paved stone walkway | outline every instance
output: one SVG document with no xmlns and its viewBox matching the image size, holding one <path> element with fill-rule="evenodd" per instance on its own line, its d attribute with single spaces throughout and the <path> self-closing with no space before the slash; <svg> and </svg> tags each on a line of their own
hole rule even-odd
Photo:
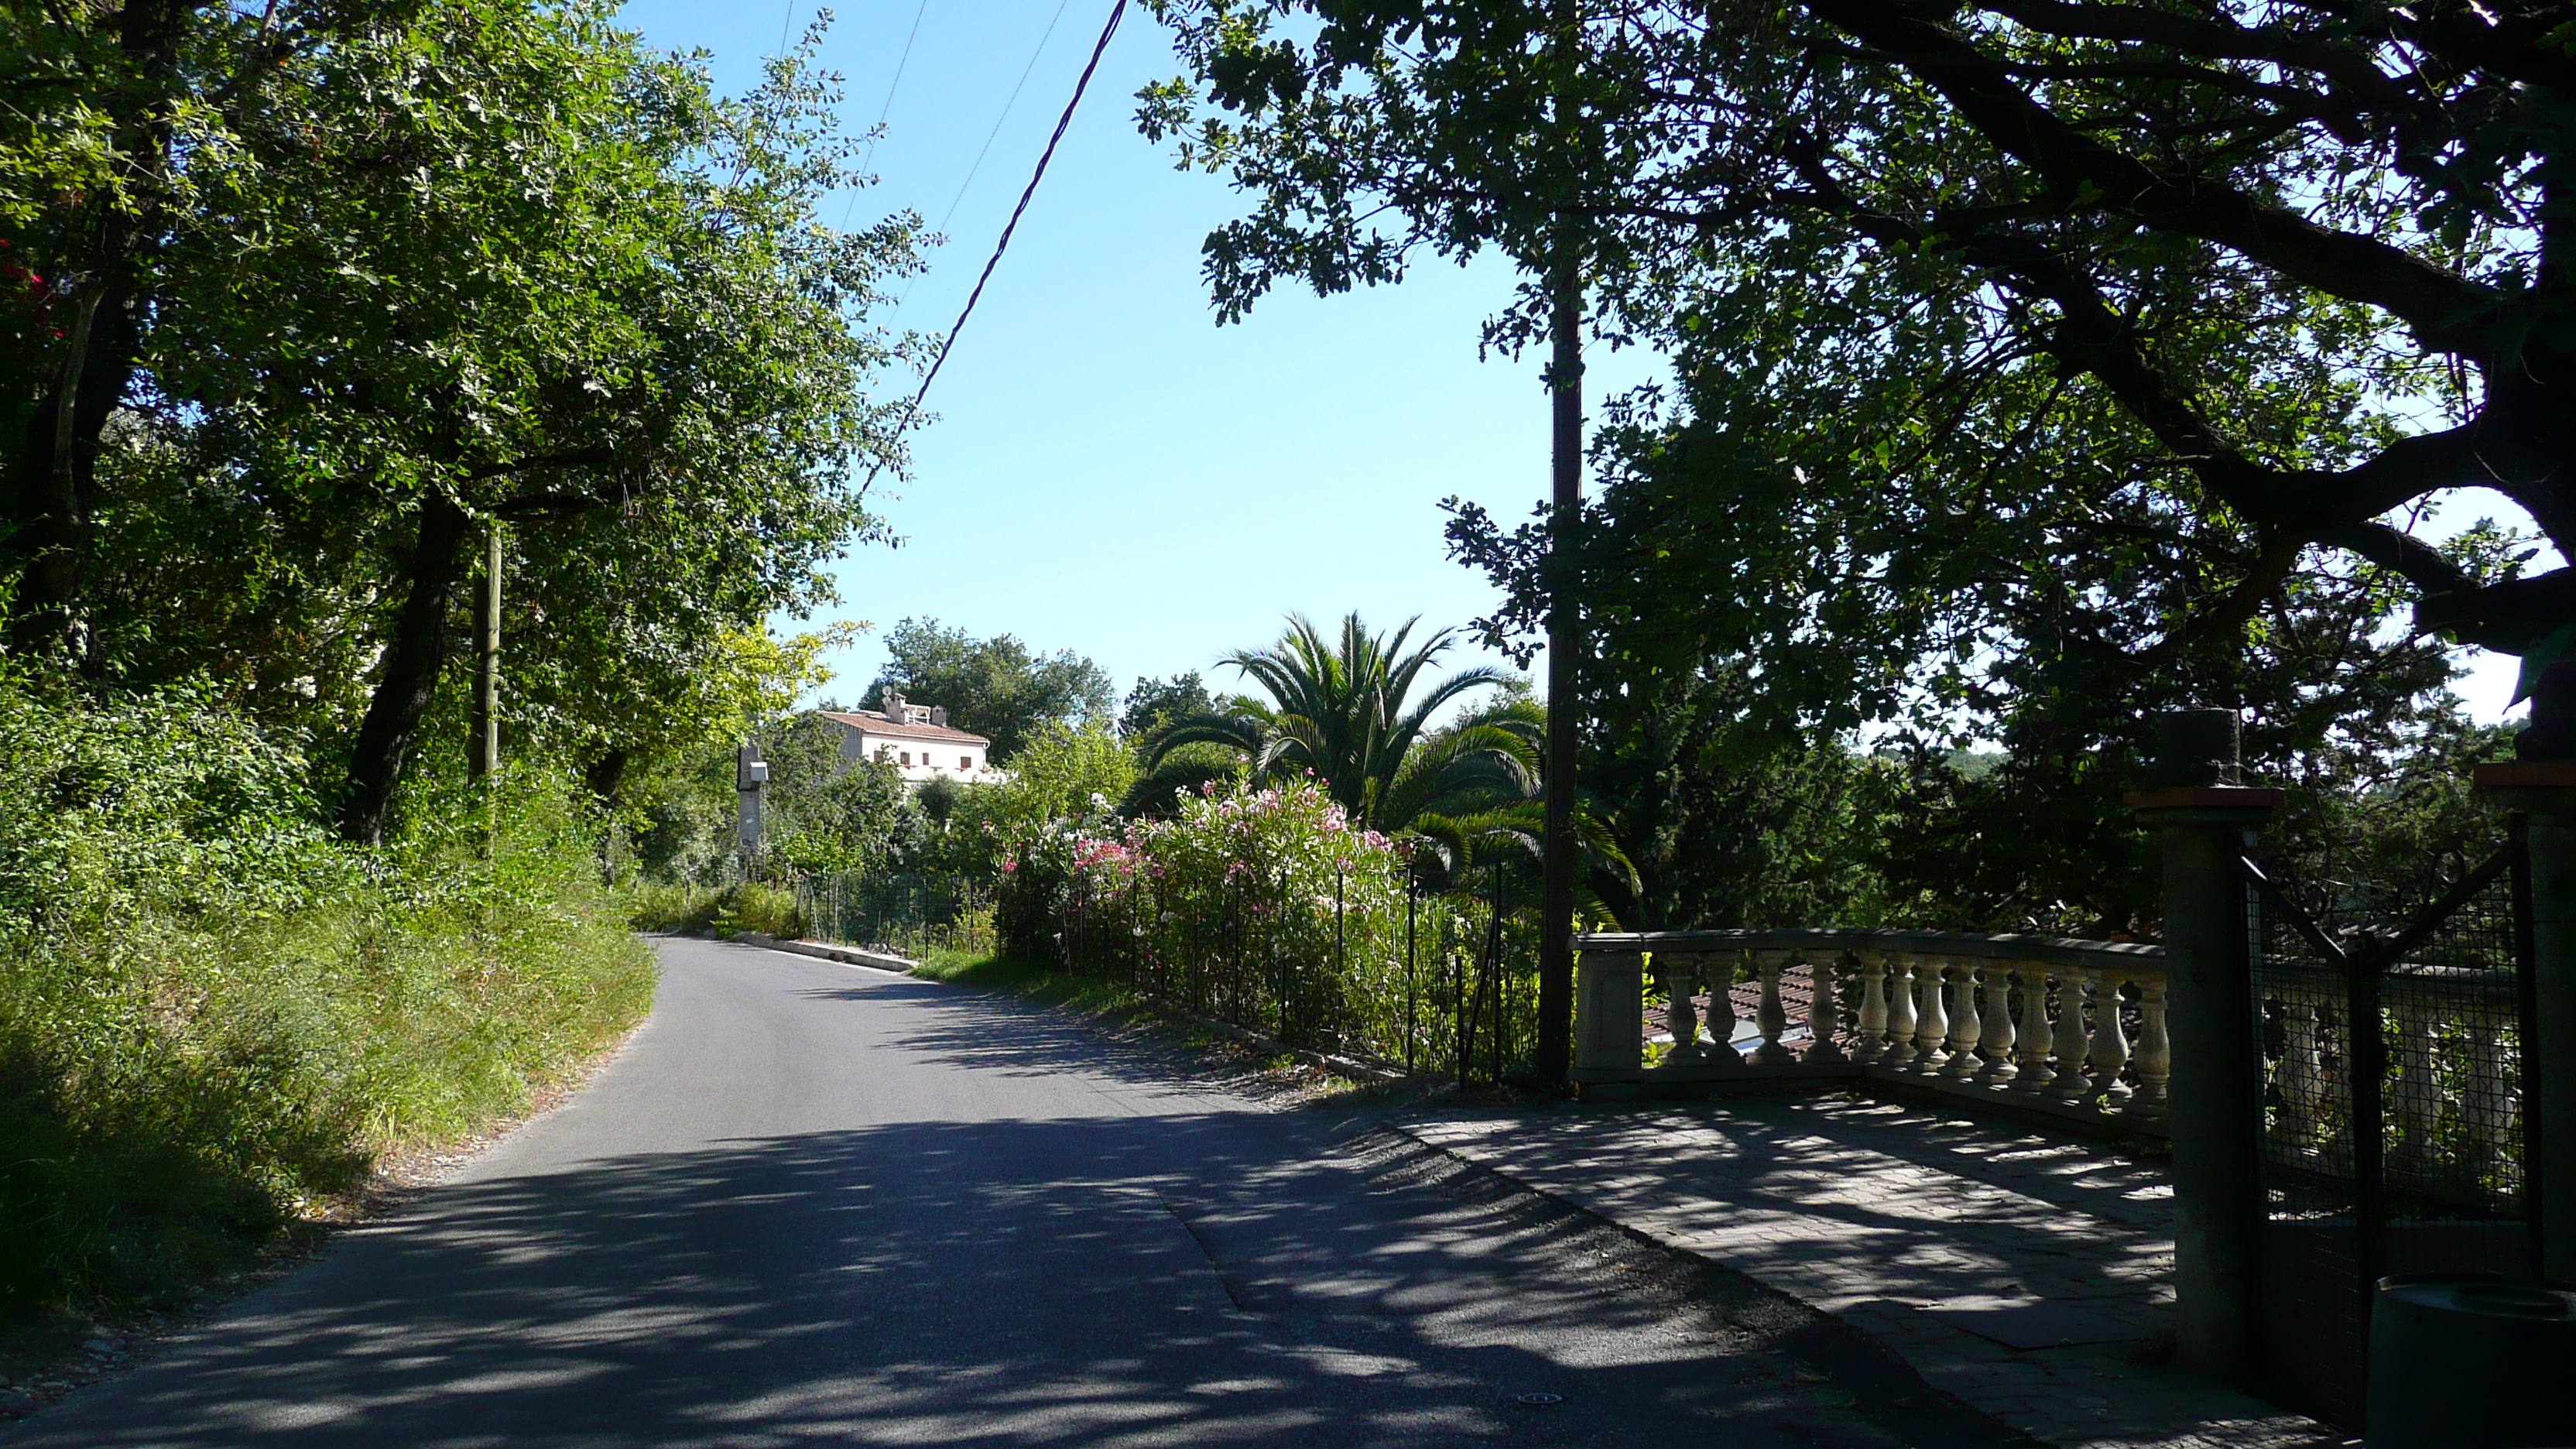
<svg viewBox="0 0 2576 1449">
<path fill-rule="evenodd" d="M 1835 1094 L 1731 1098 L 1709 1103 L 1446 1114 L 1402 1124 L 1422 1140 L 1842 1317 L 1895 1348 L 1932 1384 L 2016 1428 L 2067 1449 L 2203 1446 L 2219 1449 L 2299 1449 L 2343 1443 L 2334 1431 L 2202 1379 L 2147 1362 L 2172 1331 L 2170 1195 L 2165 1170 L 2047 1130 Z M 1971 1322 L 2008 1338 L 2034 1324 L 2052 1335 L 2114 1340 L 2018 1350 L 1960 1325 Z"/>
</svg>

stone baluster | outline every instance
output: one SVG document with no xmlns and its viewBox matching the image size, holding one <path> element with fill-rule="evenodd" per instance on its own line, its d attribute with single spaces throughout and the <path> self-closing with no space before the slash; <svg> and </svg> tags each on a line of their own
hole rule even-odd
<svg viewBox="0 0 2576 1449">
<path fill-rule="evenodd" d="M 2094 1088 L 2084 1066 L 2090 1037 L 2083 1004 L 2089 974 L 2081 967 L 2066 967 L 2058 973 L 2058 1005 L 2056 1026 L 2053 1034 L 2056 1060 L 2054 1084 L 2059 1097 L 2070 1102 L 2080 1102 L 2091 1096 Z"/>
<path fill-rule="evenodd" d="M 1814 953 L 1817 958 L 1810 961 L 1811 998 L 1808 1019 L 1811 1037 L 1800 1060 L 1812 1064 L 1840 1063 L 1849 1059 L 1835 1039 L 1840 1030 L 1840 1004 L 1838 998 L 1838 970 L 1841 952 L 1833 951 Z"/>
<path fill-rule="evenodd" d="M 1668 958 L 1658 951 L 1655 962 L 1658 976 L 1667 993 L 1666 1025 L 1673 1042 L 1663 1059 L 1665 1065 L 1694 1065 L 1702 1060 L 1697 1012 L 1692 997 L 1696 974 L 1695 962 L 1686 957 Z"/>
<path fill-rule="evenodd" d="M 2398 1130 L 2390 1160 L 2420 1169 L 2430 1166 L 2436 1157 L 2434 1133 L 2441 1106 L 2441 1093 L 2434 1075 L 2434 1045 L 2428 1018 L 2431 1002 L 2418 998 L 2397 997 L 2389 1002 L 2393 1031 L 2392 1065 L 2397 1069 L 2391 1101 Z"/>
<path fill-rule="evenodd" d="M 1978 968 L 1986 992 L 1982 1010 L 1983 1030 L 1979 1040 L 1979 1053 L 1985 1063 L 1976 1080 L 1985 1085 L 2002 1089 L 2018 1074 L 2012 1057 L 2017 1031 L 2011 1010 L 2012 969 L 2001 962 L 1987 961 Z"/>
<path fill-rule="evenodd" d="M 2284 991 L 2279 998 L 2284 1045 L 2270 1077 L 2282 1103 L 2276 1129 L 2280 1138 L 2304 1151 L 2313 1149 L 2323 1103 L 2324 1085 L 2319 1017 L 2314 998 L 2305 991 Z"/>
<path fill-rule="evenodd" d="M 2124 1105 L 2130 1089 L 2120 1078 L 2131 1052 L 2121 1017 L 2120 979 L 2096 968 L 2086 972 L 2094 1007 L 2094 1030 L 2087 1061 L 2093 1088 L 2105 1110 L 2115 1112 Z"/>
<path fill-rule="evenodd" d="M 1734 955 L 1703 957 L 1709 984 L 1707 1020 L 1712 1043 L 1706 1050 L 1707 1058 L 1723 1066 L 1741 1066 L 1744 1056 L 1731 1044 L 1737 1018 L 1731 994 L 1737 961 Z"/>
<path fill-rule="evenodd" d="M 1951 1027 L 1947 1043 L 1950 1057 L 1943 1074 L 1955 1080 L 1966 1081 L 1975 1078 L 1982 1064 L 1977 1051 L 1983 1030 L 1976 980 L 1978 964 L 1977 958 L 1953 958 L 1952 994 L 1953 1004 Z"/>
<path fill-rule="evenodd" d="M 1915 960 L 1911 955 L 1895 954 L 1889 957 L 1891 978 L 1888 987 L 1889 1014 L 1886 1043 L 1879 1060 L 1892 1068 L 1905 1069 L 1914 1063 L 1916 1055 L 1914 1039 L 1919 1025 L 1914 988 Z"/>
<path fill-rule="evenodd" d="M 1927 1073 L 1938 1073 L 1949 1059 L 1946 1044 L 1950 1029 L 1946 999 L 1946 970 L 1944 958 L 1926 956 L 1916 972 L 1920 990 L 1920 1016 L 1915 1036 L 1917 1069 Z"/>
<path fill-rule="evenodd" d="M 2048 1006 L 2047 969 L 2036 963 L 2026 963 L 2018 969 L 2023 993 L 2023 1011 L 2017 1034 L 2018 1068 L 2013 1084 L 2018 1091 L 2041 1093 L 2055 1080 L 2049 1061 L 2052 1034 Z"/>
<path fill-rule="evenodd" d="M 1888 966 L 1885 954 L 1875 950 L 1862 950 L 1855 953 L 1860 964 L 1861 994 L 1853 1056 L 1863 1062 L 1880 1060 L 1887 1048 L 1888 1004 L 1885 990 Z"/>
<path fill-rule="evenodd" d="M 1756 1065 L 1787 1065 L 1796 1063 L 1797 1055 L 1780 1042 L 1788 1027 L 1788 1017 L 1781 997 L 1780 984 L 1784 962 L 1794 953 L 1778 950 L 1755 951 L 1760 992 L 1755 1019 L 1764 1040 L 1749 1059 Z"/>
<path fill-rule="evenodd" d="M 2138 1083 L 2124 1109 L 2127 1116 L 2145 1122 L 2160 1121 L 2167 1113 L 2172 1050 L 2167 1024 L 2167 998 L 2164 980 L 2140 980 L 2140 1031 L 2133 1064 Z"/>
<path fill-rule="evenodd" d="M 2462 1104 L 2462 1115 L 2470 1140 L 2470 1168 L 2481 1174 L 2490 1171 L 2504 1152 L 2515 1106 L 2515 1072 L 2508 1064 L 2494 1020 L 2486 1012 L 2473 1012 L 2466 1023 L 2468 1094 Z"/>
</svg>

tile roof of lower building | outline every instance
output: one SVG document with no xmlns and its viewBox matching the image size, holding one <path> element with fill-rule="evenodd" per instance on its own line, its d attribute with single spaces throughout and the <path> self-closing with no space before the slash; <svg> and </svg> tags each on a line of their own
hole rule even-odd
<svg viewBox="0 0 2576 1449">
<path fill-rule="evenodd" d="M 987 737 L 944 726 L 892 721 L 883 713 L 872 711 L 837 711 L 821 710 L 816 712 L 824 717 L 861 730 L 868 734 L 897 738 L 989 746 Z"/>
</svg>

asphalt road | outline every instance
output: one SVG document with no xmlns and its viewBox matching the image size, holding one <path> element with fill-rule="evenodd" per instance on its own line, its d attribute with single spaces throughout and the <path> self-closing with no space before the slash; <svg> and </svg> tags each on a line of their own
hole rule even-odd
<svg viewBox="0 0 2576 1449">
<path fill-rule="evenodd" d="M 652 1021 L 584 1093 L 509 1137 L 395 1216 L 349 1233 L 311 1266 L 254 1294 L 142 1365 L 18 1426 L 10 1446 L 786 1446 L 812 1444 L 1801 1446 L 2012 1442 L 1810 1316 L 1428 1152 L 1352 1113 L 1268 1110 L 1067 1016 L 999 997 L 750 947 L 673 940 Z"/>
</svg>

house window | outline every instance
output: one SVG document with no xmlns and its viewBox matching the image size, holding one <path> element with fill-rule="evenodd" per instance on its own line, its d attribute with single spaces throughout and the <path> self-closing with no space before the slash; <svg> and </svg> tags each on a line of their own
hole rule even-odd
<svg viewBox="0 0 2576 1449">
<path fill-rule="evenodd" d="M 912 766 L 912 757 L 909 751 L 902 753 L 900 757 L 901 764 L 906 767 Z"/>
<path fill-rule="evenodd" d="M 960 764 L 959 768 L 964 771 L 970 771 L 974 768 L 972 756 L 963 756 L 960 760 Z"/>
</svg>

